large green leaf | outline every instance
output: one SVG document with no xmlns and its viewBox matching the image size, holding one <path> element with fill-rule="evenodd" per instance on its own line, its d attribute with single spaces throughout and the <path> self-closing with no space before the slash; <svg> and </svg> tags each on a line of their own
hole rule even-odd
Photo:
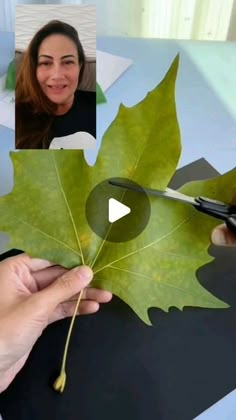
<svg viewBox="0 0 236 420">
<path fill-rule="evenodd" d="M 185 306 L 216 307 L 223 308 L 228 306 L 212 295 L 200 285 L 196 277 L 196 270 L 213 259 L 208 253 L 210 233 L 218 221 L 197 211 L 188 205 L 157 198 L 151 198 L 152 213 L 147 227 L 136 239 L 122 243 L 113 243 L 105 241 L 92 232 L 86 220 L 85 207 L 87 198 L 93 187 L 106 178 L 119 177 L 131 179 L 147 187 L 165 189 L 176 170 L 181 150 L 180 135 L 175 106 L 175 84 L 179 60 L 177 56 L 163 81 L 140 103 L 130 108 L 121 105 L 117 116 L 103 137 L 102 147 L 96 164 L 92 167 L 87 164 L 82 151 L 59 150 L 55 151 L 30 151 L 12 152 L 11 156 L 14 166 L 14 187 L 12 192 L 0 199 L 0 229 L 9 233 L 11 238 L 9 246 L 23 250 L 33 256 L 45 258 L 68 267 L 86 263 L 92 267 L 95 274 L 93 282 L 94 286 L 110 290 L 126 302 L 146 324 L 150 324 L 148 313 L 149 307 L 159 307 L 166 311 L 171 305 L 181 309 Z M 188 183 L 180 190 L 191 195 L 203 195 L 230 202 L 236 187 L 236 169 L 210 180 Z M 122 190 L 117 188 L 117 199 L 122 201 Z M 107 230 L 110 224 L 103 218 L 104 225 Z"/>
</svg>

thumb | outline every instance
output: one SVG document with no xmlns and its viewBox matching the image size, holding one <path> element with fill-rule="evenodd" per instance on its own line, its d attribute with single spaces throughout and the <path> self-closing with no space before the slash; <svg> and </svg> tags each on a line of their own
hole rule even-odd
<svg viewBox="0 0 236 420">
<path fill-rule="evenodd" d="M 47 301 L 47 306 L 55 307 L 61 303 L 77 294 L 89 284 L 93 277 L 93 273 L 91 269 L 87 266 L 81 266 L 70 270 L 65 273 L 61 276 L 54 282 L 48 287 L 39 292 L 44 302 Z"/>
<path fill-rule="evenodd" d="M 235 235 L 228 229 L 226 225 L 223 224 L 218 226 L 213 230 L 211 238 L 213 244 L 223 246 L 236 246 L 236 235 Z"/>
</svg>

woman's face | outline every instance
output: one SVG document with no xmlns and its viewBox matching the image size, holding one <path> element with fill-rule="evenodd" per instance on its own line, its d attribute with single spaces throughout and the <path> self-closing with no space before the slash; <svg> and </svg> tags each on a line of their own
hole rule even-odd
<svg viewBox="0 0 236 420">
<path fill-rule="evenodd" d="M 74 97 L 74 93 L 77 88 L 80 69 L 77 47 L 71 39 L 66 36 L 59 34 L 55 34 L 49 36 L 43 40 L 39 48 L 38 55 L 38 60 L 36 76 L 40 86 L 45 95 L 54 103 L 61 105 L 72 104 Z"/>
</svg>

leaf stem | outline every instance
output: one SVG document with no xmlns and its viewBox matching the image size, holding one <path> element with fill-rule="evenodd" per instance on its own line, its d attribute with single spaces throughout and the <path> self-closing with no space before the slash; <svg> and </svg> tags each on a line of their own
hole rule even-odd
<svg viewBox="0 0 236 420">
<path fill-rule="evenodd" d="M 73 316 L 71 320 L 70 325 L 68 332 L 64 350 L 62 362 L 61 367 L 60 374 L 56 380 L 55 381 L 53 385 L 54 390 L 55 390 L 61 393 L 63 392 L 65 387 L 66 381 L 66 362 L 68 351 L 70 341 L 73 327 L 75 320 L 76 315 L 78 314 L 78 310 L 79 306 L 84 290 L 83 288 L 80 292 L 75 309 Z"/>
</svg>

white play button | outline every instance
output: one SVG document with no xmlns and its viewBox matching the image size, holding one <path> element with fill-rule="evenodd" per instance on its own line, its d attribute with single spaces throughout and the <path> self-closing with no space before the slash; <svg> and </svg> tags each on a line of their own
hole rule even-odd
<svg viewBox="0 0 236 420">
<path fill-rule="evenodd" d="M 145 191 L 140 193 L 141 187 L 129 179 L 121 178 L 116 177 L 103 180 L 92 189 L 87 198 L 85 212 L 87 221 L 94 234 L 98 236 L 104 241 L 115 243 L 122 243 L 132 240 L 142 233 L 148 223 L 151 213 L 151 207 L 149 198 Z M 116 181 L 124 183 L 132 183 L 139 190 L 122 190 L 109 181 Z"/>
<path fill-rule="evenodd" d="M 129 214 L 131 211 L 130 207 L 127 206 L 115 199 L 111 198 L 109 199 L 108 218 L 110 223 L 113 223 L 118 220 Z"/>
</svg>

